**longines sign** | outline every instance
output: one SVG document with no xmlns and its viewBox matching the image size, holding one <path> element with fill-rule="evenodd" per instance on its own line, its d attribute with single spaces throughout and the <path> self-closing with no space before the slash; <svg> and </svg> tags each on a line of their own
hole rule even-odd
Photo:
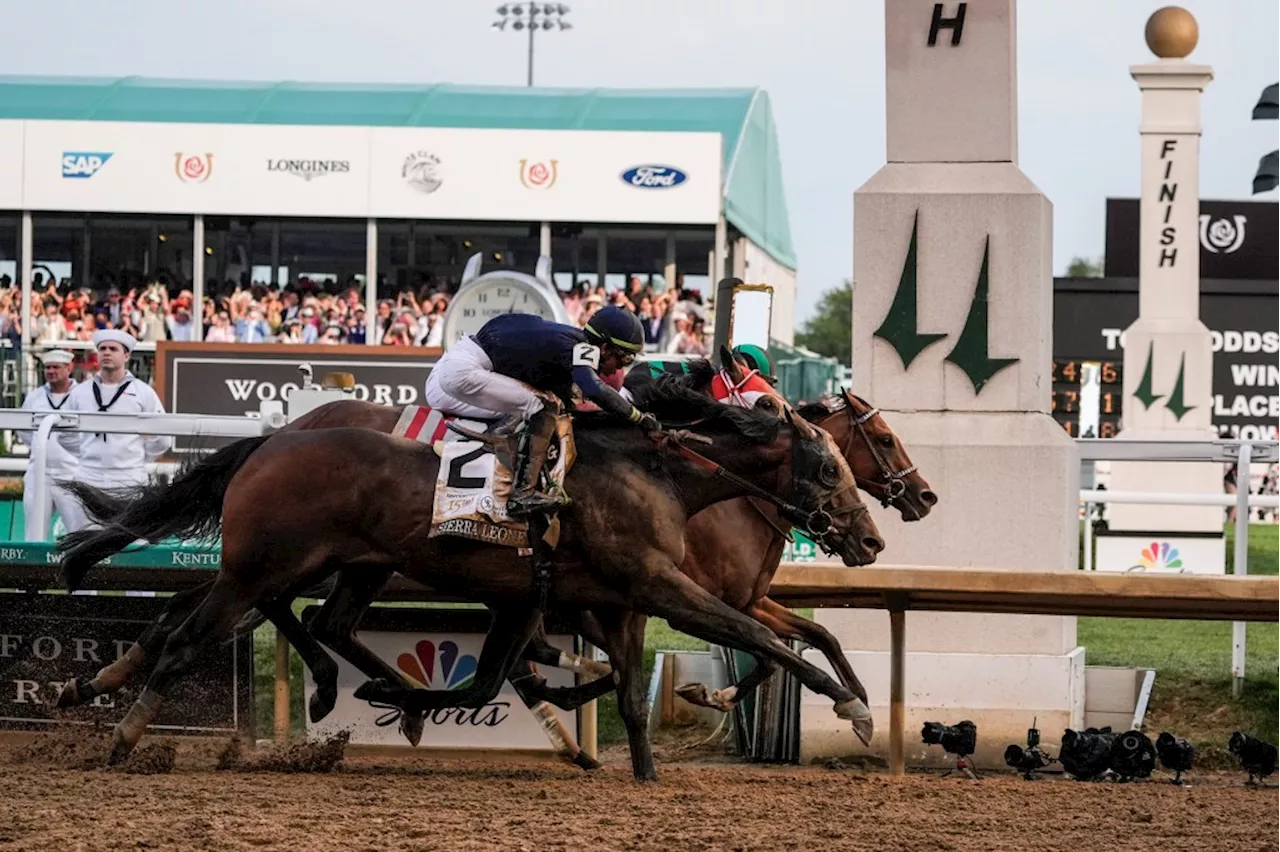
<svg viewBox="0 0 1280 852">
<path fill-rule="evenodd" d="M 326 372 L 348 372 L 356 379 L 355 398 L 380 404 L 402 406 L 421 402 L 425 380 L 441 352 L 434 348 L 268 344 L 179 343 L 164 341 L 157 344 L 155 384 L 169 412 L 241 416 L 256 416 L 262 401 L 280 400 L 287 403 L 290 394 L 302 383 L 301 364 L 310 364 L 313 370 L 313 381 L 319 383 Z M 217 448 L 231 439 L 179 438 L 174 442 L 176 452 Z"/>
<path fill-rule="evenodd" d="M 72 722 L 113 725 L 122 718 L 140 691 L 142 680 L 135 681 L 115 696 L 102 696 L 78 708 L 59 710 L 53 706 L 60 686 L 73 677 L 91 679 L 104 666 L 121 657 L 148 624 L 166 605 L 169 599 L 91 596 L 0 594 L 0 729 L 49 730 L 54 724 Z M 241 730 L 252 732 L 253 703 L 252 636 L 244 636 L 232 643 L 216 643 L 175 686 L 151 727 L 157 732 L 224 735 Z"/>
<path fill-rule="evenodd" d="M 1278 206 L 1275 202 L 1201 200 L 1197 235 L 1200 251 L 1200 274 L 1202 279 L 1275 281 L 1280 271 L 1280 251 L 1277 246 Z M 1105 275 L 1109 278 L 1137 277 L 1139 273 L 1139 199 L 1108 198 L 1106 206 L 1106 236 Z"/>
</svg>

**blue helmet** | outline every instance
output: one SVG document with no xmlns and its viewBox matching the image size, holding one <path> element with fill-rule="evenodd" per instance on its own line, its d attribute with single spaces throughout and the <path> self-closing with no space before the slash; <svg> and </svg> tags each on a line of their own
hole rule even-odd
<svg viewBox="0 0 1280 852">
<path fill-rule="evenodd" d="M 643 328 L 638 318 L 634 313 L 616 306 L 607 306 L 596 312 L 585 325 L 584 330 L 590 340 L 599 345 L 608 344 L 629 352 L 638 353 L 642 351 L 644 341 Z"/>
</svg>

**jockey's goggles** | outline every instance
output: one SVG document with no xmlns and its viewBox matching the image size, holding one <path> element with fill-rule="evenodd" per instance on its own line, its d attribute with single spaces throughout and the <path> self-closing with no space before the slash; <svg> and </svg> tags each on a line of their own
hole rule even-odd
<svg viewBox="0 0 1280 852">
<path fill-rule="evenodd" d="M 603 334 L 593 327 L 588 323 L 583 329 L 596 338 L 616 348 L 628 353 L 637 354 L 642 351 L 642 346 Z"/>
</svg>

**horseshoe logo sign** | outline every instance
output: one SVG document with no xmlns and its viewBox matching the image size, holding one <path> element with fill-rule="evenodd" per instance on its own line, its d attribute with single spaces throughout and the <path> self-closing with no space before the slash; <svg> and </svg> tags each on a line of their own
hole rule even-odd
<svg viewBox="0 0 1280 852">
<path fill-rule="evenodd" d="M 213 153 L 187 155 L 176 151 L 174 165 L 176 176 L 182 181 L 188 183 L 202 183 L 207 181 L 211 174 L 213 166 Z"/>
<path fill-rule="evenodd" d="M 1237 214 L 1229 219 L 1225 217 L 1214 219 L 1208 214 L 1202 214 L 1199 218 L 1199 235 L 1201 244 L 1207 252 L 1228 254 L 1233 253 L 1241 247 L 1245 234 L 1246 216 Z"/>
</svg>

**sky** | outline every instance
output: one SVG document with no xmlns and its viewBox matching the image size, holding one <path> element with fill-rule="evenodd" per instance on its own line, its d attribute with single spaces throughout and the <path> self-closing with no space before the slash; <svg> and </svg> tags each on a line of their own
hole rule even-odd
<svg viewBox="0 0 1280 852">
<path fill-rule="evenodd" d="M 797 318 L 808 317 L 822 292 L 852 276 L 853 192 L 884 164 L 884 0 L 573 0 L 567 18 L 573 29 L 540 37 L 535 53 L 535 85 L 566 87 L 760 87 L 768 91 L 775 112 L 790 221 L 798 260 Z M 305 0 L 227 0 L 199 5 L 143 0 L 116 2 L 0 0 L 5 39 L 0 54 L 0 74 L 176 77 L 212 79 L 524 85 L 527 39 L 491 29 L 498 0 Z M 1139 92 L 1127 69 L 1153 59 L 1143 40 L 1144 21 L 1163 3 L 1132 0 L 1024 0 L 1018 6 L 1019 166 L 1054 204 L 1054 274 L 1063 274 L 1073 256 L 1100 257 L 1104 248 L 1105 198 L 1136 196 L 1139 185 Z M 1280 77 L 1280 5 L 1274 0 L 1184 0 L 1199 22 L 1200 42 L 1190 58 L 1215 70 L 1202 102 L 1201 198 L 1276 200 L 1277 191 L 1251 196 L 1251 181 L 1260 157 L 1277 147 L 1278 122 L 1249 119 L 1261 91 Z"/>
</svg>

